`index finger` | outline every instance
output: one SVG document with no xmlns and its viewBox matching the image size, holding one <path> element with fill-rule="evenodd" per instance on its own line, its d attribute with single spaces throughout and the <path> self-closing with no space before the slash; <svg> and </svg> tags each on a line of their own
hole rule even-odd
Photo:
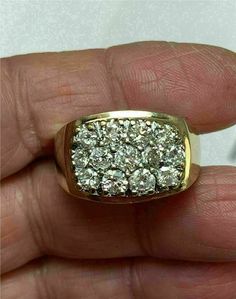
<svg viewBox="0 0 236 299">
<path fill-rule="evenodd" d="M 66 123 L 83 115 L 111 110 L 124 109 L 138 109 L 160 111 L 185 117 L 196 132 L 208 132 L 236 123 L 236 58 L 234 53 L 224 49 L 209 46 L 188 44 L 178 44 L 162 42 L 143 42 L 103 49 L 58 53 L 34 54 L 2 59 L 2 157 L 2 176 L 5 177 L 19 170 L 31 161 L 40 155 L 51 154 L 53 147 L 53 138 L 58 129 Z"/>
</svg>

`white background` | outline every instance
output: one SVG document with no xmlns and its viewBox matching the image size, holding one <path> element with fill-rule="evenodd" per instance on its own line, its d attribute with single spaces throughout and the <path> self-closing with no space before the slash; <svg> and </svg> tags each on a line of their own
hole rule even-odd
<svg viewBox="0 0 236 299">
<path fill-rule="evenodd" d="M 236 1 L 176 1 L 87 1 L 65 0 L 61 1 L 35 0 L 2 0 L 1 5 L 0 18 L 1 32 L 0 36 L 1 42 L 1 57 L 33 52 L 56 51 L 90 48 L 106 47 L 116 44 L 144 40 L 164 40 L 182 42 L 206 43 L 223 47 L 236 51 Z M 202 165 L 223 164 L 236 165 L 236 126 L 222 131 L 201 136 L 202 146 Z"/>
</svg>

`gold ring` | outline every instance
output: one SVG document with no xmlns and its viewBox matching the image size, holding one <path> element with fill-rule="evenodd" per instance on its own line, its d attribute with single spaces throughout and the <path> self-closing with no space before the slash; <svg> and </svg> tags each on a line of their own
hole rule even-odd
<svg viewBox="0 0 236 299">
<path fill-rule="evenodd" d="M 156 112 L 127 110 L 108 112 L 87 116 L 71 122 L 64 126 L 57 134 L 55 140 L 55 150 L 59 181 L 64 190 L 76 197 L 106 203 L 130 203 L 146 201 L 176 194 L 189 188 L 196 180 L 200 172 L 199 159 L 199 137 L 192 132 L 183 118 Z"/>
</svg>

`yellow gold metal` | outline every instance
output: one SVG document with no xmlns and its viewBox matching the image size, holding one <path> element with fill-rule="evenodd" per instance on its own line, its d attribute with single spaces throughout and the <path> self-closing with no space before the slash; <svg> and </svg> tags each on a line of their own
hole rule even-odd
<svg viewBox="0 0 236 299">
<path fill-rule="evenodd" d="M 173 195 L 187 189 L 195 182 L 199 175 L 200 168 L 199 161 L 200 148 L 199 147 L 199 136 L 190 131 L 190 130 L 184 118 L 174 116 L 157 112 L 138 111 L 132 110 L 128 110 L 124 111 L 115 111 L 102 113 L 86 116 L 71 122 L 64 126 L 57 134 L 55 140 L 55 151 L 58 173 L 59 182 L 65 191 L 76 197 L 94 201 L 109 203 L 130 203 L 147 201 Z M 99 120 L 105 120 L 112 119 L 114 118 L 119 120 L 128 119 L 133 119 L 137 118 L 151 121 L 155 120 L 161 123 L 165 123 L 173 125 L 177 127 L 183 138 L 185 146 L 185 170 L 183 179 L 178 189 L 160 193 L 156 193 L 152 195 L 123 197 L 111 197 L 95 196 L 80 190 L 76 183 L 71 161 L 71 150 L 72 138 L 74 135 L 76 128 L 83 123 L 88 123 Z"/>
</svg>

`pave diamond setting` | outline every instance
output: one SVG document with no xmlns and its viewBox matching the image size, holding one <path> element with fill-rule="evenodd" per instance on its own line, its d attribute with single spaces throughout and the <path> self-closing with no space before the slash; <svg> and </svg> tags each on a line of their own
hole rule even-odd
<svg viewBox="0 0 236 299">
<path fill-rule="evenodd" d="M 155 191 L 156 180 L 154 175 L 147 169 L 143 168 L 141 168 L 134 171 L 129 178 L 129 184 L 132 194 L 137 195 L 153 194 Z"/>
<path fill-rule="evenodd" d="M 115 152 L 114 157 L 114 163 L 118 169 L 125 170 L 126 174 L 129 174 L 137 168 L 141 161 L 141 154 L 138 149 L 129 144 L 125 144 L 123 145 L 119 145 L 118 150 Z"/>
<path fill-rule="evenodd" d="M 105 120 L 96 120 L 88 121 L 76 127 L 74 135 L 72 139 L 71 154 L 71 160 L 75 178 L 78 186 L 81 190 L 94 195 L 107 196 L 138 196 L 164 192 L 178 189 L 183 178 L 185 166 L 185 149 L 184 140 L 178 128 L 173 125 L 158 120 L 138 119 L 117 119 L 113 118 Z"/>
<path fill-rule="evenodd" d="M 125 175 L 122 171 L 114 169 L 115 170 L 109 170 L 103 175 L 101 183 L 102 191 L 103 189 L 104 194 L 109 196 L 114 195 L 124 195 L 128 188 L 128 183 L 127 179 Z"/>
</svg>

